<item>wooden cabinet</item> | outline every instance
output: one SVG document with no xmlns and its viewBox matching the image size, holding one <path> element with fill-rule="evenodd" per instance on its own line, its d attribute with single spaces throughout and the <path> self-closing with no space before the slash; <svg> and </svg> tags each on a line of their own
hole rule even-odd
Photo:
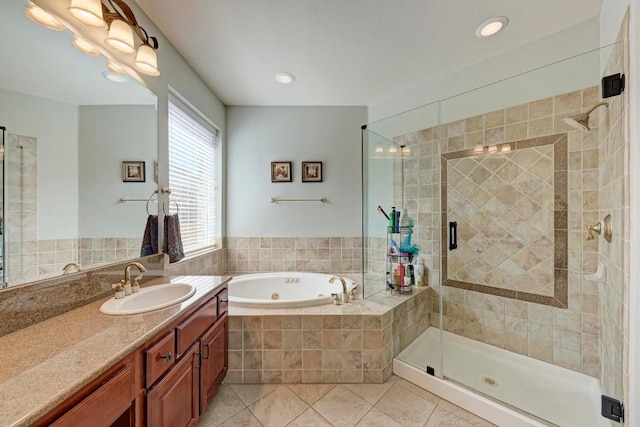
<svg viewBox="0 0 640 427">
<path fill-rule="evenodd" d="M 195 426 L 225 377 L 228 367 L 228 338 L 227 289 L 225 285 L 221 290 L 184 314 L 136 350 L 41 419 L 34 426 L 74 427 L 88 425 L 92 427 L 180 427 Z"/>
<path fill-rule="evenodd" d="M 147 417 L 148 425 L 153 426 L 187 427 L 196 425 L 199 417 L 199 379 L 200 345 L 199 341 L 182 354 L 181 359 L 169 373 L 155 386 L 147 392 Z"/>
<path fill-rule="evenodd" d="M 109 426 L 120 427 L 140 425 L 141 418 L 137 412 L 136 402 L 141 388 L 141 382 L 137 375 L 136 367 L 139 352 L 134 352 L 85 387 L 46 416 L 33 425 L 38 426 L 73 427 L 89 425 L 96 427 Z"/>
<path fill-rule="evenodd" d="M 200 415 L 204 412 L 207 406 L 214 396 L 218 388 L 225 376 L 228 368 L 228 317 L 226 312 L 206 334 L 201 338 L 201 353 L 202 360 L 200 384 Z"/>
</svg>

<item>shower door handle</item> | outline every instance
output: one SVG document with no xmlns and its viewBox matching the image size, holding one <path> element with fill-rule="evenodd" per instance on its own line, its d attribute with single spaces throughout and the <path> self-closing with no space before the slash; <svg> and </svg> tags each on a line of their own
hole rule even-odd
<svg viewBox="0 0 640 427">
<path fill-rule="evenodd" d="M 457 222 L 453 221 L 455 222 L 449 222 L 449 251 L 457 249 Z"/>
</svg>

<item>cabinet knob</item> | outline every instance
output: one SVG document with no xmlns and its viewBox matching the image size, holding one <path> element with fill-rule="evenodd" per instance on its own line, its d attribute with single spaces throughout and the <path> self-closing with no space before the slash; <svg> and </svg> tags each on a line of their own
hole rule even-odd
<svg viewBox="0 0 640 427">
<path fill-rule="evenodd" d="M 158 355 L 158 359 L 164 359 L 168 362 L 171 361 L 172 355 L 172 353 L 170 352 L 165 355 Z"/>
</svg>

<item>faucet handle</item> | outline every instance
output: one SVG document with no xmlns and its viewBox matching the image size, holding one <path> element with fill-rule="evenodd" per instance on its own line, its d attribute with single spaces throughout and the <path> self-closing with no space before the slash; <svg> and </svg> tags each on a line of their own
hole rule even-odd
<svg viewBox="0 0 640 427">
<path fill-rule="evenodd" d="M 132 290 L 132 293 L 136 293 L 139 292 L 140 289 L 138 280 L 143 276 L 139 276 L 135 278 L 134 277 L 134 282 L 131 286 Z"/>
<path fill-rule="evenodd" d="M 117 299 L 124 298 L 125 294 L 123 287 L 122 282 L 118 283 L 116 283 L 112 284 L 112 289 L 114 289 L 116 290 L 115 295 L 115 299 Z"/>
<path fill-rule="evenodd" d="M 337 293 L 332 293 L 331 296 L 333 297 L 333 301 L 334 305 L 340 305 L 341 303 L 340 299 Z"/>
</svg>

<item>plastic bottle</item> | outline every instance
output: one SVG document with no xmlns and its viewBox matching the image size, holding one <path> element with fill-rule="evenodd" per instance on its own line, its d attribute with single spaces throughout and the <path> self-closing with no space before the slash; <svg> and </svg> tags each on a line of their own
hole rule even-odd
<svg viewBox="0 0 640 427">
<path fill-rule="evenodd" d="M 396 273 L 398 274 L 400 283 L 398 284 L 403 285 L 404 285 L 405 277 L 405 267 L 403 264 L 399 264 L 396 268 Z"/>
<path fill-rule="evenodd" d="M 406 266 L 405 273 L 404 285 L 406 286 L 410 286 L 414 284 L 413 279 L 413 265 L 410 264 Z"/>
<path fill-rule="evenodd" d="M 392 207 L 392 209 L 389 215 L 389 232 L 395 232 L 395 224 L 397 212 L 396 213 L 395 207 Z"/>
<path fill-rule="evenodd" d="M 423 260 L 419 258 L 414 266 L 415 284 L 417 286 L 423 286 L 425 268 L 424 267 Z"/>
</svg>

